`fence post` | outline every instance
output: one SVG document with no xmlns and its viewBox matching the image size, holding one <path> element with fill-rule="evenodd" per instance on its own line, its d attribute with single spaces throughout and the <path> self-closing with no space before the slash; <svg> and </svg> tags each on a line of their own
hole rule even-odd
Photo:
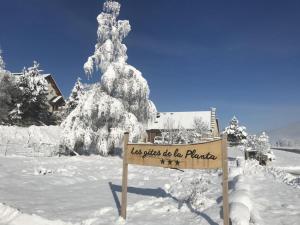
<svg viewBox="0 0 300 225">
<path fill-rule="evenodd" d="M 129 133 L 127 132 L 125 133 L 124 134 L 124 140 L 123 157 L 123 168 L 122 185 L 122 194 L 121 211 L 121 217 L 123 217 L 123 219 L 126 219 L 127 205 L 127 191 L 128 175 L 128 171 L 127 154 L 127 146 L 129 139 Z"/>
<path fill-rule="evenodd" d="M 223 182 L 223 217 L 224 225 L 229 225 L 229 209 L 228 190 L 228 164 L 227 141 L 227 137 L 225 134 L 222 138 L 222 158 Z"/>
</svg>

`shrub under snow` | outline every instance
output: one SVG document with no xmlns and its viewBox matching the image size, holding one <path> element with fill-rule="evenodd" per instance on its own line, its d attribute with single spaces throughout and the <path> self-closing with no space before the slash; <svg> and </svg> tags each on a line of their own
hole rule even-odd
<svg viewBox="0 0 300 225">
<path fill-rule="evenodd" d="M 225 129 L 224 133 L 228 135 L 227 136 L 228 141 L 232 143 L 233 144 L 240 144 L 242 140 L 246 139 L 247 138 L 246 127 L 242 126 L 239 126 L 239 122 L 237 118 L 234 116 L 230 122 L 229 126 L 225 128 Z"/>
<path fill-rule="evenodd" d="M 267 158 L 271 160 L 275 159 L 275 158 L 274 154 L 271 149 L 271 145 L 269 140 L 269 136 L 264 132 L 262 132 L 262 134 L 258 136 L 254 135 L 249 135 L 245 143 L 245 150 L 248 151 L 256 151 L 260 154 L 266 155 L 269 157 Z"/>
<path fill-rule="evenodd" d="M 148 120 L 154 118 L 156 111 L 154 104 L 149 99 L 149 88 L 147 82 L 142 76 L 141 72 L 132 66 L 127 64 L 127 48 L 122 42 L 131 29 L 129 21 L 125 20 L 117 20 L 121 5 L 117 2 L 108 0 L 104 4 L 103 11 L 97 18 L 99 24 L 98 31 L 98 41 L 96 45 L 94 54 L 90 56 L 84 66 L 85 71 L 90 75 L 94 72 L 94 68 L 102 72 L 101 82 L 86 92 L 79 102 L 78 105 L 70 114 L 62 124 L 64 131 L 63 145 L 69 150 L 73 150 L 81 154 L 87 154 L 94 153 L 104 155 L 110 154 L 114 147 L 119 146 L 122 140 L 124 132 L 130 132 L 130 140 L 138 139 L 140 134 L 144 131 L 144 125 L 147 124 Z"/>
</svg>

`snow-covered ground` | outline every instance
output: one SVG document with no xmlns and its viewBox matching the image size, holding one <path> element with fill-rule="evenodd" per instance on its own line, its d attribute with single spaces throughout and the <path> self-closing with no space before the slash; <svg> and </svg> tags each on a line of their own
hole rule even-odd
<svg viewBox="0 0 300 225">
<path fill-rule="evenodd" d="M 139 224 L 147 225 L 158 224 L 188 224 L 208 224 L 213 225 L 222 224 L 221 211 L 222 202 L 221 175 L 220 170 L 185 170 L 184 172 L 177 170 L 129 165 L 128 196 L 128 209 L 126 222 L 119 218 L 121 190 L 122 159 L 118 157 L 102 157 L 98 156 L 82 157 L 33 157 L 1 156 L 0 161 L 0 213 L 0 224 L 15 225 L 27 225 L 40 224 L 53 225 L 78 224 L 82 225 Z M 300 154 L 276 151 L 277 160 L 266 168 L 260 166 L 253 162 L 246 163 L 243 167 L 242 173 L 244 177 L 242 187 L 249 187 L 248 190 L 252 204 L 251 216 L 252 224 L 279 225 L 283 224 L 296 225 L 300 219 L 300 184 L 292 181 L 300 176 L 293 174 L 292 176 L 286 168 L 298 168 L 300 160 Z M 235 158 L 243 154 L 236 149 L 229 149 L 229 164 L 232 175 L 236 169 Z M 230 187 L 234 187 L 235 177 L 230 182 Z"/>
<path fill-rule="evenodd" d="M 28 127 L 6 126 L 0 126 L 0 155 L 12 155 L 35 156 L 52 156 L 58 152 L 59 148 L 61 134 L 62 134 L 60 126 L 32 126 Z"/>
<path fill-rule="evenodd" d="M 69 157 L 42 158 L 0 157 L 1 171 L 0 198 L 2 202 L 11 207 L 19 210 L 26 215 L 34 214 L 49 220 L 57 220 L 79 224 L 121 224 L 119 217 L 122 165 L 122 160 L 117 157 Z M 203 171 L 189 171 L 183 172 L 176 170 L 148 167 L 130 166 L 129 170 L 128 219 L 126 224 L 148 224 L 170 224 L 170 220 L 174 224 L 217 224 L 221 221 L 220 216 L 220 201 L 221 189 L 218 171 L 214 170 L 208 173 Z M 11 214 L 5 215 L 2 210 L 0 217 L 4 221 L 9 218 L 13 221 L 19 218 Z M 190 187 L 204 187 L 201 193 L 194 193 Z M 190 185 L 191 181 L 196 183 Z M 15 224 L 25 224 L 23 223 L 11 223 Z"/>
</svg>

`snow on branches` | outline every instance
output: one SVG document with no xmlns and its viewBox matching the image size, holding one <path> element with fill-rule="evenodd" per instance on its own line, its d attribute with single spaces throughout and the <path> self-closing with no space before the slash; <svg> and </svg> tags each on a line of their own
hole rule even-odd
<svg viewBox="0 0 300 225">
<path fill-rule="evenodd" d="M 67 102 L 67 111 L 70 112 L 75 109 L 79 102 L 79 101 L 82 97 L 84 93 L 84 88 L 82 82 L 81 84 L 81 79 L 82 78 L 78 77 L 72 90 L 69 98 Z"/>
<path fill-rule="evenodd" d="M 230 122 L 229 126 L 225 128 L 225 129 L 224 133 L 228 135 L 227 136 L 228 141 L 234 144 L 238 144 L 243 140 L 247 138 L 246 127 L 242 126 L 239 126 L 239 122 L 237 118 L 234 116 Z"/>
<path fill-rule="evenodd" d="M 264 132 L 262 132 L 259 136 L 255 135 L 249 135 L 248 134 L 247 139 L 244 144 L 245 150 L 246 151 L 254 151 L 258 153 L 260 155 L 265 155 L 267 156 L 269 160 L 271 160 L 275 159 L 275 156 L 271 149 L 271 145 L 269 140 L 269 136 Z"/>
<path fill-rule="evenodd" d="M 94 153 L 104 155 L 111 153 L 114 148 L 120 145 L 125 131 L 130 132 L 130 141 L 138 139 L 149 119 L 153 119 L 156 113 L 156 109 L 152 101 L 148 100 L 150 91 L 147 82 L 143 77 L 141 72 L 132 66 L 127 64 L 127 47 L 122 43 L 123 39 L 127 36 L 131 28 L 128 20 L 117 20 L 120 10 L 120 5 L 117 1 L 108 0 L 104 3 L 103 10 L 97 18 L 99 26 L 97 32 L 98 39 L 95 48 L 94 54 L 90 56 L 84 66 L 85 72 L 90 76 L 94 73 L 94 69 L 99 70 L 102 74 L 100 83 L 95 85 L 84 94 L 83 98 L 79 101 L 78 105 L 70 114 L 62 124 L 65 135 L 62 145 L 71 151 L 75 151 L 81 154 L 87 154 Z"/>
<path fill-rule="evenodd" d="M 19 76 L 17 84 L 21 92 L 21 95 L 17 101 L 14 109 L 10 113 L 10 117 L 14 120 L 18 120 L 22 119 L 31 121 L 35 121 L 46 122 L 48 114 L 48 107 L 47 101 L 48 89 L 48 85 L 46 79 L 40 74 L 39 65 L 35 60 L 33 66 L 28 68 L 29 69 L 24 68 L 22 76 Z"/>
<path fill-rule="evenodd" d="M 0 48 L 0 71 L 5 71 L 5 66 L 6 66 L 4 61 L 2 57 L 2 51 Z"/>
<path fill-rule="evenodd" d="M 262 153 L 265 154 L 269 153 L 270 151 L 271 146 L 269 140 L 269 136 L 264 132 L 262 132 L 261 135 L 258 136 L 254 135 L 250 135 L 247 137 L 246 148 L 247 151 L 252 151 L 254 150 Z"/>
</svg>

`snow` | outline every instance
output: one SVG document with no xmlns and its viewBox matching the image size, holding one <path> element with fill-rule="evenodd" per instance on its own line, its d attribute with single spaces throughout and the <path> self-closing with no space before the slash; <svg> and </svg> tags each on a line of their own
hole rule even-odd
<svg viewBox="0 0 300 225">
<path fill-rule="evenodd" d="M 185 129 L 194 129 L 194 124 L 195 119 L 197 119 L 201 118 L 203 122 L 207 124 L 208 127 L 212 126 L 211 125 L 211 111 L 195 111 L 193 112 L 159 112 L 156 118 L 153 122 L 148 125 L 148 129 L 165 129 L 169 121 L 172 121 L 172 125 L 174 129 L 181 128 L 181 127 Z"/>
<path fill-rule="evenodd" d="M 71 223 L 65 223 L 61 221 L 57 220 L 48 220 L 36 215 L 25 214 L 18 210 L 4 204 L 0 203 L 0 224 L 13 225 L 21 225 L 19 224 L 26 225 L 40 224 L 47 225 L 71 225 Z"/>
<path fill-rule="evenodd" d="M 129 165 L 127 221 L 119 217 L 121 194 L 122 172 L 122 159 L 118 157 L 85 156 L 65 157 L 45 157 L 34 155 L 35 157 L 8 156 L 0 156 L 0 200 L 0 224 L 15 225 L 32 225 L 36 224 L 57 225 L 135 225 L 142 224 L 152 225 L 156 224 L 193 225 L 211 225 L 222 224 L 221 210 L 222 206 L 221 170 L 179 170 Z M 300 190 L 299 174 L 291 173 L 299 170 L 300 154 L 275 150 L 276 160 L 269 163 L 266 167 L 258 165 L 257 161 L 244 161 L 242 148 L 234 147 L 229 149 L 229 184 L 230 216 L 232 224 L 253 225 L 280 225 L 284 224 L 297 225 L 300 218 Z M 59 127 L 32 127 L 28 128 L 6 127 L 0 127 L 1 140 L 15 140 L 20 143 L 45 141 L 52 142 L 59 138 Z M 17 152 L 17 145 L 10 147 L 12 152 Z M 40 146 L 40 152 L 45 152 L 45 146 Z M 15 133 L 20 134 L 15 137 L 10 135 Z M 28 131 L 32 134 L 29 140 Z"/>
<path fill-rule="evenodd" d="M 61 128 L 58 126 L 32 126 L 28 127 L 6 126 L 0 126 L 0 155 L 12 155 L 35 156 L 51 156 L 57 154 L 59 150 L 59 146 L 61 134 Z"/>
<path fill-rule="evenodd" d="M 253 169 L 251 167 L 246 170 L 247 176 L 245 183 L 251 187 L 251 197 L 253 204 L 253 206 L 259 214 L 258 218 L 255 220 L 261 220 L 261 224 L 291 224 L 295 225 L 298 224 L 300 216 L 300 201 L 296 201 L 300 198 L 300 190 L 299 192 L 300 183 L 296 184 L 287 183 L 282 178 L 279 173 L 271 174 L 269 170 L 257 170 L 253 175 Z"/>
<path fill-rule="evenodd" d="M 248 225 L 250 220 L 250 215 L 249 208 L 245 205 L 243 203 L 235 202 L 230 205 L 230 216 L 232 224 L 233 225 Z"/>
<path fill-rule="evenodd" d="M 63 98 L 62 96 L 58 96 L 51 101 L 54 103 L 55 103 L 59 100 Z"/>
<path fill-rule="evenodd" d="M 216 201 L 221 196 L 221 188 L 219 170 L 213 170 L 209 172 L 198 170 L 191 170 L 183 172 L 177 170 L 149 167 L 129 166 L 128 189 L 128 217 L 125 223 L 119 217 L 120 198 L 121 191 L 122 159 L 115 157 L 103 157 L 93 156 L 87 157 L 79 156 L 74 157 L 31 158 L 9 157 L 0 157 L 1 171 L 0 197 L 1 201 L 13 209 L 17 209 L 25 215 L 35 215 L 46 221 L 59 221 L 55 224 L 65 223 L 98 225 L 121 224 L 157 224 L 168 225 L 171 220 L 173 225 L 192 224 L 212 224 L 213 221 L 219 225 L 222 221 L 220 214 L 221 204 Z M 53 172 L 35 175 L 35 169 L 41 167 Z M 12 217 L 11 224 L 25 224 L 16 217 Z M 195 192 L 202 182 L 206 183 L 199 192 Z M 35 224 L 30 219 L 28 224 Z"/>
<path fill-rule="evenodd" d="M 19 78 L 21 83 L 20 82 L 20 87 L 24 92 L 26 94 L 30 93 L 33 99 L 29 99 L 29 102 L 33 102 L 37 101 L 39 95 L 47 95 L 48 93 L 48 83 L 44 77 L 40 75 L 39 65 L 35 60 L 33 66 L 28 68 L 29 69 L 24 69 L 23 76 L 22 74 Z"/>
<path fill-rule="evenodd" d="M 52 75 L 50 74 L 42 74 L 41 76 L 45 78 L 50 77 Z"/>
<path fill-rule="evenodd" d="M 239 212 L 238 206 L 234 207 L 235 212 L 231 211 L 232 216 L 236 219 L 244 220 L 244 218 L 248 218 L 247 213 L 247 208 L 249 209 L 250 215 L 250 222 L 257 224 L 288 224 L 297 225 L 300 218 L 300 202 L 295 200 L 300 198 L 300 183 L 299 174 L 292 174 L 288 171 L 299 167 L 300 163 L 300 155 L 293 153 L 281 151 L 275 151 L 276 160 L 270 163 L 266 167 L 258 165 L 258 162 L 254 160 L 243 162 L 241 164 L 240 170 L 231 167 L 234 182 L 235 189 L 242 190 L 238 199 L 243 206 Z M 229 152 L 230 158 L 234 159 L 241 156 L 244 153 L 236 148 L 232 148 Z M 241 224 L 245 224 L 243 221 Z"/>
</svg>

